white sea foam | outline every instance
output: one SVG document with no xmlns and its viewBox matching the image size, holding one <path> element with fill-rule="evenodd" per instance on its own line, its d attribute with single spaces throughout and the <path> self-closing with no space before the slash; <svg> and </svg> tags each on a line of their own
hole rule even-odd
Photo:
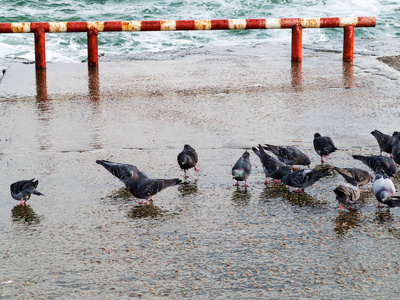
<svg viewBox="0 0 400 300">
<path fill-rule="evenodd" d="M 301 2 L 268 0 L 241 1 L 205 0 L 194 3 L 190 1 L 141 1 L 133 5 L 118 1 L 109 1 L 103 3 L 88 0 L 79 2 L 69 1 L 46 0 L 41 2 L 27 1 L 16 8 L 12 0 L 2 2 L 2 9 L 6 12 L 0 18 L 0 22 L 69 21 L 144 20 L 212 19 L 241 18 L 334 17 L 377 16 L 377 26 L 373 28 L 356 28 L 355 37 L 358 51 L 365 50 L 369 47 L 368 41 L 384 38 L 389 45 L 385 46 L 386 51 L 397 51 L 399 41 L 397 35 L 400 29 L 397 14 L 398 4 L 372 0 L 309 1 Z M 147 52 L 179 51 L 207 46 L 216 46 L 233 47 L 237 45 L 276 44 L 290 43 L 291 38 L 290 30 L 255 30 L 251 31 L 211 31 L 151 32 L 104 32 L 99 34 L 99 52 L 108 55 L 123 55 Z M 56 33 L 46 35 L 46 58 L 48 62 L 79 62 L 86 59 L 86 33 Z M 34 60 L 33 34 L 0 34 L 0 60 L 17 58 L 30 61 Z M 329 41 L 343 39 L 343 29 L 303 29 L 303 46 L 320 48 L 322 43 L 328 43 L 322 47 L 329 48 Z M 368 39 L 360 42 L 361 38 Z"/>
</svg>

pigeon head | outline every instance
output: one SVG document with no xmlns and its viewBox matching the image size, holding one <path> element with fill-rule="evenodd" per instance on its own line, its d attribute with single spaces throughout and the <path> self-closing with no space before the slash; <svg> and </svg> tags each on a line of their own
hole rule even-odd
<svg viewBox="0 0 400 300">
<path fill-rule="evenodd" d="M 345 203 L 346 197 L 347 197 L 346 193 L 342 190 L 338 188 L 337 187 L 334 191 L 334 192 L 336 196 L 336 200 L 340 203 Z"/>
<path fill-rule="evenodd" d="M 190 145 L 186 144 L 184 145 L 184 149 L 193 149 Z"/>
<path fill-rule="evenodd" d="M 400 132 L 395 131 L 392 135 L 393 141 L 393 142 L 397 141 L 395 140 L 400 138 Z"/>
<path fill-rule="evenodd" d="M 317 138 L 322 136 L 318 133 L 315 133 L 314 136 L 314 138 Z"/>
<path fill-rule="evenodd" d="M 250 154 L 248 151 L 245 151 L 242 156 L 244 157 L 242 158 L 249 158 Z"/>
<path fill-rule="evenodd" d="M 281 167 L 281 172 L 283 176 L 289 175 L 292 171 L 292 167 L 288 165 L 284 166 Z"/>
<path fill-rule="evenodd" d="M 288 185 L 290 184 L 290 179 L 289 181 L 290 177 L 289 179 L 289 174 L 286 175 L 282 177 L 284 178 L 281 179 L 281 183 Z"/>
<path fill-rule="evenodd" d="M 310 158 L 306 155 L 305 154 L 303 155 L 304 161 L 303 165 L 308 165 L 308 167 L 311 163 L 311 162 Z"/>
<path fill-rule="evenodd" d="M 378 201 L 383 202 L 388 201 L 386 200 L 391 200 L 392 196 L 393 196 L 389 191 L 385 190 L 382 191 L 378 194 L 376 196 L 378 200 Z"/>
</svg>

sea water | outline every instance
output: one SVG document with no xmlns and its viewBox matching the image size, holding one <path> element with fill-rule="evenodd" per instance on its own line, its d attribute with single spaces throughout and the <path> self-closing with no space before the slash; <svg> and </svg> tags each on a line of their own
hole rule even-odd
<svg viewBox="0 0 400 300">
<path fill-rule="evenodd" d="M 356 42 L 355 53 L 371 55 L 395 55 L 398 48 L 400 32 L 399 12 L 400 4 L 395 1 L 357 0 L 322 1 L 258 0 L 249 1 L 237 0 L 209 0 L 193 1 L 181 0 L 177 1 L 167 0 L 134 1 L 120 0 L 86 0 L 82 1 L 62 0 L 46 0 L 40 1 L 30 0 L 20 1 L 2 0 L 0 7 L 0 22 L 5 23 L 12 22 L 103 21 L 161 20 L 267 18 L 285 18 L 352 17 L 371 16 L 376 17 L 377 23 L 376 28 L 356 28 L 355 35 Z M 148 55 L 137 56 L 144 53 L 178 53 L 184 56 L 189 50 L 213 46 L 233 47 L 238 46 L 253 46 L 263 44 L 289 44 L 291 40 L 291 30 L 227 30 L 223 31 L 187 31 L 165 32 L 115 32 L 99 33 L 99 55 L 116 60 L 122 60 L 129 57 L 139 57 L 144 60 Z M 72 62 L 79 62 L 86 59 L 86 33 L 48 33 L 46 37 L 46 58 L 49 63 Z M 0 34 L 0 61 L 25 62 L 34 62 L 33 34 Z M 340 50 L 343 37 L 343 29 L 335 28 L 333 29 L 306 29 L 303 33 L 303 45 L 310 49 L 330 51 Z"/>
</svg>

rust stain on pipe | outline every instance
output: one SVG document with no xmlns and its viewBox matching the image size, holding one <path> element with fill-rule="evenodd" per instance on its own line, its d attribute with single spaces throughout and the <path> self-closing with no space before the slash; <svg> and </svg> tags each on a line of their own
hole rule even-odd
<svg viewBox="0 0 400 300">
<path fill-rule="evenodd" d="M 122 31 L 141 31 L 141 21 L 122 21 Z"/>
<path fill-rule="evenodd" d="M 67 22 L 49 22 L 49 32 L 67 32 L 68 28 L 67 26 Z"/>
<path fill-rule="evenodd" d="M 228 24 L 230 30 L 241 30 L 246 29 L 246 20 L 244 19 L 230 19 L 229 21 L 228 19 Z"/>
<path fill-rule="evenodd" d="M 211 28 L 211 20 L 195 20 L 195 30 L 210 30 Z"/>
<path fill-rule="evenodd" d="M 30 23 L 11 23 L 11 31 L 14 33 L 26 33 L 30 32 Z"/>
<path fill-rule="evenodd" d="M 176 21 L 170 20 L 166 20 L 164 21 L 160 21 L 160 30 L 163 31 L 175 31 L 176 29 Z"/>
<path fill-rule="evenodd" d="M 103 32 L 104 30 L 104 22 L 87 22 L 87 29 L 89 30 L 94 29 L 100 32 Z"/>
<path fill-rule="evenodd" d="M 319 28 L 321 23 L 319 18 L 310 18 L 304 19 L 306 18 L 302 19 L 301 20 L 301 26 L 304 28 Z"/>
</svg>

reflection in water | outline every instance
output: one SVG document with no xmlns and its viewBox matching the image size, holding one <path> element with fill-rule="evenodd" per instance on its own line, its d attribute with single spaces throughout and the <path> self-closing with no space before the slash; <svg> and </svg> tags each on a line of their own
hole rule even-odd
<svg viewBox="0 0 400 300">
<path fill-rule="evenodd" d="M 303 90 L 302 83 L 302 63 L 300 62 L 292 61 L 291 66 L 291 83 L 293 88 L 296 92 L 300 92 Z"/>
<path fill-rule="evenodd" d="M 236 188 L 232 195 L 232 200 L 235 205 L 240 206 L 245 206 L 249 204 L 250 203 L 251 195 L 251 194 L 246 187 L 245 189 Z"/>
<path fill-rule="evenodd" d="M 99 83 L 99 71 L 98 67 L 93 67 L 89 66 L 88 69 L 88 86 L 90 98 L 91 101 L 96 101 L 100 100 Z"/>
<path fill-rule="evenodd" d="M 154 218 L 162 217 L 168 212 L 167 210 L 163 210 L 160 208 L 156 206 L 152 205 L 138 205 L 129 210 L 127 214 L 128 217 L 134 219 L 141 218 L 145 218 L 149 217 Z"/>
<path fill-rule="evenodd" d="M 47 99 L 47 82 L 46 69 L 36 69 L 36 96 L 37 102 L 44 101 L 48 100 Z"/>
<path fill-rule="evenodd" d="M 98 124 L 102 124 L 102 116 L 100 106 L 100 96 L 99 85 L 100 87 L 99 80 L 99 67 L 94 67 L 88 66 L 88 82 L 89 96 L 91 103 L 94 120 Z M 99 127 L 97 130 L 93 130 L 92 142 L 89 144 L 95 149 L 102 149 L 101 137 L 99 133 L 100 133 Z M 100 127 L 100 125 L 96 126 Z"/>
<path fill-rule="evenodd" d="M 33 210 L 30 205 L 17 205 L 13 207 L 11 211 L 12 215 L 12 220 L 15 222 L 20 222 L 26 224 L 32 225 L 35 224 L 39 224 L 41 217 L 36 214 Z"/>
<path fill-rule="evenodd" d="M 352 209 L 348 211 L 340 211 L 338 216 L 334 221 L 334 232 L 337 234 L 342 235 L 346 234 L 348 230 L 355 227 L 359 224 L 360 220 L 361 214 L 358 210 Z"/>
<path fill-rule="evenodd" d="M 38 138 L 38 143 L 40 146 L 40 150 L 46 150 L 51 148 L 51 143 L 47 135 L 47 129 L 49 125 L 51 112 L 50 102 L 47 96 L 47 84 L 46 69 L 36 69 L 36 102 L 39 115 L 39 119 L 43 127 L 43 130 L 41 130 L 41 133 Z"/>
<path fill-rule="evenodd" d="M 180 193 L 182 198 L 188 196 L 197 194 L 198 192 L 197 180 L 193 182 L 189 182 L 185 181 L 180 184 L 179 183 L 178 190 Z"/>
<path fill-rule="evenodd" d="M 39 115 L 38 118 L 41 122 L 42 128 L 38 137 L 38 144 L 41 150 L 47 150 L 52 147 L 51 138 L 49 135 L 48 130 L 53 112 L 52 103 L 47 94 L 47 82 L 46 69 L 36 69 L 36 98 L 37 110 Z M 92 109 L 92 116 L 91 120 L 96 127 L 102 126 L 103 122 L 101 111 L 99 105 L 100 105 L 99 78 L 99 72 L 98 68 L 89 67 L 88 74 L 89 105 L 88 109 Z M 88 143 L 95 149 L 102 149 L 101 137 L 99 133 L 100 132 L 99 128 L 93 128 L 92 132 L 93 132 L 91 141 Z"/>
<path fill-rule="evenodd" d="M 353 62 L 351 61 L 347 61 L 343 60 L 343 84 L 346 89 L 352 88 L 354 84 L 353 67 Z"/>
</svg>

